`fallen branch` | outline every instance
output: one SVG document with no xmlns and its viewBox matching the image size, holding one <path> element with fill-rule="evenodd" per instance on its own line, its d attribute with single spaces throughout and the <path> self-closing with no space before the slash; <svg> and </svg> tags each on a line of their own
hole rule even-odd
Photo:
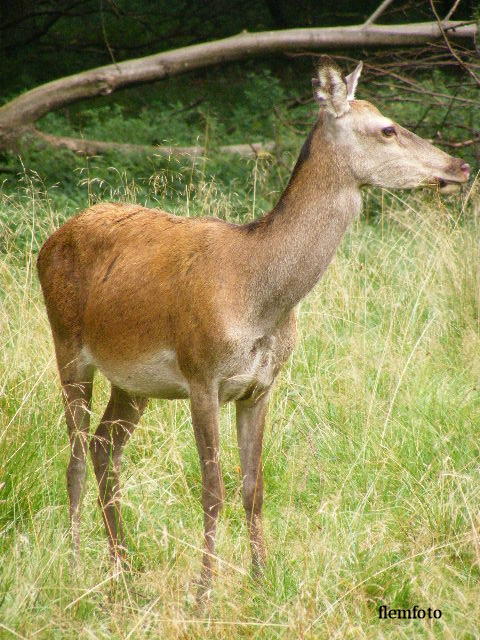
<svg viewBox="0 0 480 640">
<path fill-rule="evenodd" d="M 194 45 L 153 55 L 96 68 L 56 80 L 40 86 L 21 95 L 0 108 L 0 146 L 7 130 L 32 124 L 46 113 L 87 98 L 109 94 L 119 89 L 136 84 L 153 82 L 170 76 L 225 62 L 268 53 L 292 51 L 307 47 L 314 47 L 319 50 L 338 49 L 349 47 L 365 48 L 387 46 L 416 45 L 442 38 L 442 31 L 436 22 L 400 25 L 383 25 L 290 29 L 277 31 L 250 33 L 244 32 L 235 36 L 211 42 Z M 443 23 L 443 28 L 452 30 L 451 36 L 460 39 L 473 39 L 477 31 L 476 25 L 464 25 L 458 21 Z"/>
<path fill-rule="evenodd" d="M 202 146 L 167 146 L 128 144 L 70 137 L 56 136 L 45 133 L 37 129 L 32 129 L 28 133 L 47 145 L 59 148 L 65 148 L 78 154 L 90 156 L 99 155 L 113 151 L 125 154 L 144 154 L 168 156 L 191 156 L 196 157 L 204 155 L 208 150 Z M 264 143 L 257 142 L 253 143 L 220 146 L 215 149 L 218 153 L 233 154 L 245 157 L 255 157 L 261 154 L 273 151 L 276 143 L 269 141 Z"/>
</svg>

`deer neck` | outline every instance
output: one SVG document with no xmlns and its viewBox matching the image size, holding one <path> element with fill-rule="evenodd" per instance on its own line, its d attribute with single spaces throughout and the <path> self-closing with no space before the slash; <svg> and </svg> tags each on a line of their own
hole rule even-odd
<svg viewBox="0 0 480 640">
<path fill-rule="evenodd" d="M 339 153 L 319 130 L 321 125 L 317 124 L 304 145 L 289 182 L 279 201 L 272 211 L 250 225 L 245 226 L 254 241 L 255 258 L 254 297 L 257 311 L 267 324 L 276 323 L 297 305 L 300 300 L 315 286 L 329 264 L 349 224 L 361 210 L 361 196 L 359 187 Z"/>
</svg>

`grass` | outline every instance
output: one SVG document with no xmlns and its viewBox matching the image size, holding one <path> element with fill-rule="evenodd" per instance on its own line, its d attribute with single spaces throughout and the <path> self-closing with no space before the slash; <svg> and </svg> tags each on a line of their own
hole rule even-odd
<svg viewBox="0 0 480 640">
<path fill-rule="evenodd" d="M 120 639 L 151 638 L 299 638 L 340 639 L 447 638 L 469 640 L 480 637 L 479 434 L 480 413 L 478 189 L 444 201 L 434 194 L 385 194 L 380 199 L 381 215 L 370 223 L 360 219 L 349 231 L 325 277 L 299 309 L 299 339 L 296 351 L 280 376 L 269 412 L 264 454 L 266 494 L 265 523 L 269 558 L 264 581 L 255 584 L 248 575 L 249 558 L 231 406 L 222 412 L 222 457 L 227 499 L 218 530 L 219 569 L 209 611 L 195 612 L 193 583 L 200 566 L 201 526 L 199 468 L 186 402 L 152 402 L 124 453 L 124 508 L 134 573 L 114 578 L 108 568 L 106 542 L 96 502 L 94 475 L 89 467 L 82 528 L 82 562 L 77 574 L 70 573 L 65 479 L 68 446 L 50 335 L 33 266 L 39 245 L 65 215 L 30 181 L 22 198 L 5 197 L 1 203 L 3 252 L 0 264 L 0 586 L 0 638 Z M 217 191 L 207 182 L 193 192 L 190 213 L 216 213 L 236 221 L 234 192 Z M 378 607 L 385 603 L 389 608 L 430 607 L 443 610 L 440 620 L 378 620 Z M 92 420 L 97 422 L 107 400 L 107 383 L 97 378 Z M 258 204 L 275 198 L 258 179 Z M 257 214 L 254 196 L 250 215 Z"/>
</svg>

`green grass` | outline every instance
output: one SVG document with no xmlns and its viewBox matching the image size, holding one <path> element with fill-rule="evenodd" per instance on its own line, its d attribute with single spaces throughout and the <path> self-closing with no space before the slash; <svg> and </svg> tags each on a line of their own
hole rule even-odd
<svg viewBox="0 0 480 640">
<path fill-rule="evenodd" d="M 113 579 L 108 567 L 106 542 L 96 502 L 96 488 L 90 467 L 83 512 L 81 566 L 76 576 L 70 572 L 65 479 L 68 445 L 49 331 L 33 263 L 40 243 L 66 215 L 28 179 L 23 197 L 4 197 L 0 204 L 2 245 L 0 278 L 0 638 L 120 639 L 147 638 L 405 638 L 475 639 L 480 636 L 479 435 L 480 413 L 478 189 L 444 201 L 434 194 L 400 194 L 380 196 L 381 214 L 372 224 L 360 219 L 348 233 L 325 277 L 299 309 L 299 341 L 294 354 L 280 376 L 270 408 L 264 451 L 265 485 L 265 524 L 269 558 L 264 581 L 255 584 L 248 575 L 249 561 L 231 406 L 222 412 L 222 457 L 227 499 L 218 530 L 219 569 L 209 610 L 200 615 L 194 608 L 194 581 L 200 566 L 201 527 L 199 468 L 186 402 L 152 401 L 124 454 L 124 508 L 134 573 Z M 231 220 L 238 220 L 237 195 L 206 180 L 194 189 L 187 214 L 219 214 Z M 439 621 L 378 620 L 378 606 L 440 608 L 444 614 Z M 254 216 L 264 203 L 276 199 L 268 183 L 258 179 L 258 191 L 242 214 Z M 97 377 L 93 420 L 98 420 L 107 399 L 107 382 Z M 253 179 L 261 178 L 258 165 L 252 164 Z"/>
</svg>

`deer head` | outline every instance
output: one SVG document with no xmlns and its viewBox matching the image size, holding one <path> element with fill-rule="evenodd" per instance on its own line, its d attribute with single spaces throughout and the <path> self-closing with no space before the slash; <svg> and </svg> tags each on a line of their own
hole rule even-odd
<svg viewBox="0 0 480 640">
<path fill-rule="evenodd" d="M 355 93 L 362 68 L 361 62 L 354 72 L 344 78 L 339 68 L 330 59 L 324 60 L 312 81 L 315 99 L 321 105 L 319 122 L 322 126 L 324 136 L 335 146 L 335 155 L 342 159 L 342 169 L 349 172 L 358 185 L 370 185 L 388 188 L 414 188 L 424 185 L 437 186 L 442 193 L 456 191 L 468 179 L 471 167 L 461 159 L 454 158 L 384 115 L 373 105 L 367 101 L 355 99 Z"/>
</svg>

